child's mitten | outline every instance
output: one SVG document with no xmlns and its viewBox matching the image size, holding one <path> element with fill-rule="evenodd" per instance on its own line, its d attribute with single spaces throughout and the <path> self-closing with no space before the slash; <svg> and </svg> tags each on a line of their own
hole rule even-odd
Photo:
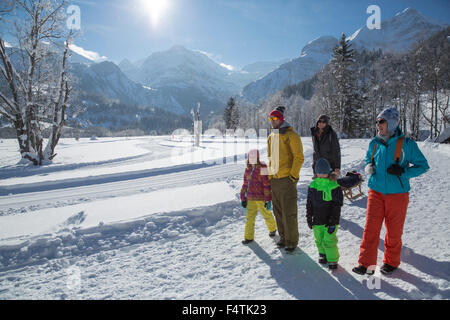
<svg viewBox="0 0 450 320">
<path fill-rule="evenodd" d="M 328 233 L 331 234 L 336 230 L 336 226 L 334 224 L 333 226 L 329 226 L 328 229 Z"/>
</svg>

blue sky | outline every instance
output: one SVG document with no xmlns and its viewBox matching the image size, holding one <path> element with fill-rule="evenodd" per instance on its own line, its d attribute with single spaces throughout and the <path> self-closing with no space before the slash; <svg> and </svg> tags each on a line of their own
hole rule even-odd
<svg viewBox="0 0 450 320">
<path fill-rule="evenodd" d="M 126 58 L 134 61 L 145 58 L 153 52 L 166 50 L 175 45 L 182 45 L 190 49 L 206 52 L 217 62 L 239 68 L 256 61 L 274 61 L 298 57 L 304 45 L 311 40 L 324 35 L 340 36 L 344 31 L 348 36 L 364 25 L 369 15 L 365 12 L 368 6 L 374 4 L 380 7 L 382 20 L 388 19 L 406 8 L 411 7 L 430 17 L 450 24 L 450 0 L 401 0 L 379 1 L 353 0 L 213 0 L 71 0 L 81 8 L 81 34 L 75 41 L 76 45 L 99 54 L 117 63 Z M 167 1 L 163 10 L 151 10 L 147 4 L 153 1 Z"/>
</svg>

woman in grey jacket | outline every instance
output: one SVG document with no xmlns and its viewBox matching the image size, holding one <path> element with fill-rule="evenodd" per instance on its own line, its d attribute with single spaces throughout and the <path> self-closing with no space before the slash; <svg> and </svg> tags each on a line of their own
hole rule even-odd
<svg viewBox="0 0 450 320">
<path fill-rule="evenodd" d="M 314 151 L 313 156 L 313 160 L 312 167 L 314 172 L 315 163 L 321 158 L 325 158 L 329 163 L 333 171 L 340 175 L 341 159 L 341 154 L 339 142 L 338 138 L 335 132 L 329 124 L 330 118 L 326 115 L 320 115 L 316 124 L 316 126 L 311 128 L 311 133 Z"/>
</svg>

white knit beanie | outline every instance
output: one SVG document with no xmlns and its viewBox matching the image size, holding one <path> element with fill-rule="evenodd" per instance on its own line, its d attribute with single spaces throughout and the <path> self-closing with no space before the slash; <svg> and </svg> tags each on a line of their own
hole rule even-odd
<svg viewBox="0 0 450 320">
<path fill-rule="evenodd" d="M 393 134 L 397 128 L 399 123 L 399 115 L 400 117 L 398 110 L 394 107 L 390 107 L 385 109 L 377 116 L 377 119 L 380 118 L 387 120 L 388 124 L 388 133 Z"/>
</svg>

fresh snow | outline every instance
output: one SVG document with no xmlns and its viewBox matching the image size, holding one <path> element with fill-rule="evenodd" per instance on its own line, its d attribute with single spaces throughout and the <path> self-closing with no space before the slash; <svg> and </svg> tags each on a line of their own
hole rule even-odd
<svg viewBox="0 0 450 320">
<path fill-rule="evenodd" d="M 352 34 L 351 36 L 346 38 L 346 41 L 352 41 L 356 38 L 363 28 L 361 28 L 359 29 Z"/>
<path fill-rule="evenodd" d="M 411 181 L 410 202 L 403 237 L 402 264 L 392 276 L 384 276 L 377 272 L 374 277 L 358 276 L 350 271 L 356 265 L 365 222 L 366 196 L 353 201 L 345 200 L 338 233 L 340 254 L 339 269 L 332 273 L 317 263 L 317 252 L 311 230 L 306 225 L 305 212 L 306 192 L 312 176 L 311 167 L 312 153 L 311 138 L 303 137 L 305 159 L 298 186 L 299 223 L 300 243 L 294 254 L 287 254 L 275 246 L 278 236 L 272 239 L 260 215 L 256 219 L 255 242 L 245 246 L 241 244 L 244 231 L 245 211 L 240 205 L 239 195 L 245 163 L 244 153 L 250 148 L 258 147 L 266 158 L 266 143 L 241 139 L 232 140 L 207 138 L 195 149 L 190 141 L 173 136 L 154 137 L 79 139 L 62 139 L 56 150 L 58 155 L 52 164 L 38 168 L 21 164 L 16 140 L 1 140 L 0 149 L 0 299 L 305 299 L 450 299 L 450 237 L 446 228 L 450 203 L 448 198 L 450 147 L 427 142 L 418 144 L 430 163 L 431 171 Z M 365 154 L 369 139 L 341 140 L 343 171 L 356 170 L 363 172 Z M 382 265 L 385 231 L 382 229 L 377 265 Z M 367 194 L 366 180 L 362 190 Z"/>
<path fill-rule="evenodd" d="M 54 231 L 73 225 L 75 219 L 78 228 L 88 228 L 106 224 L 112 224 L 140 218 L 157 213 L 170 212 L 199 207 L 209 206 L 219 203 L 234 200 L 234 193 L 226 182 L 216 182 L 187 187 L 165 189 L 123 197 L 118 197 L 70 206 L 35 211 L 31 216 L 25 214 L 4 216 L 0 228 L 0 234 L 7 239 L 37 235 Z"/>
</svg>

